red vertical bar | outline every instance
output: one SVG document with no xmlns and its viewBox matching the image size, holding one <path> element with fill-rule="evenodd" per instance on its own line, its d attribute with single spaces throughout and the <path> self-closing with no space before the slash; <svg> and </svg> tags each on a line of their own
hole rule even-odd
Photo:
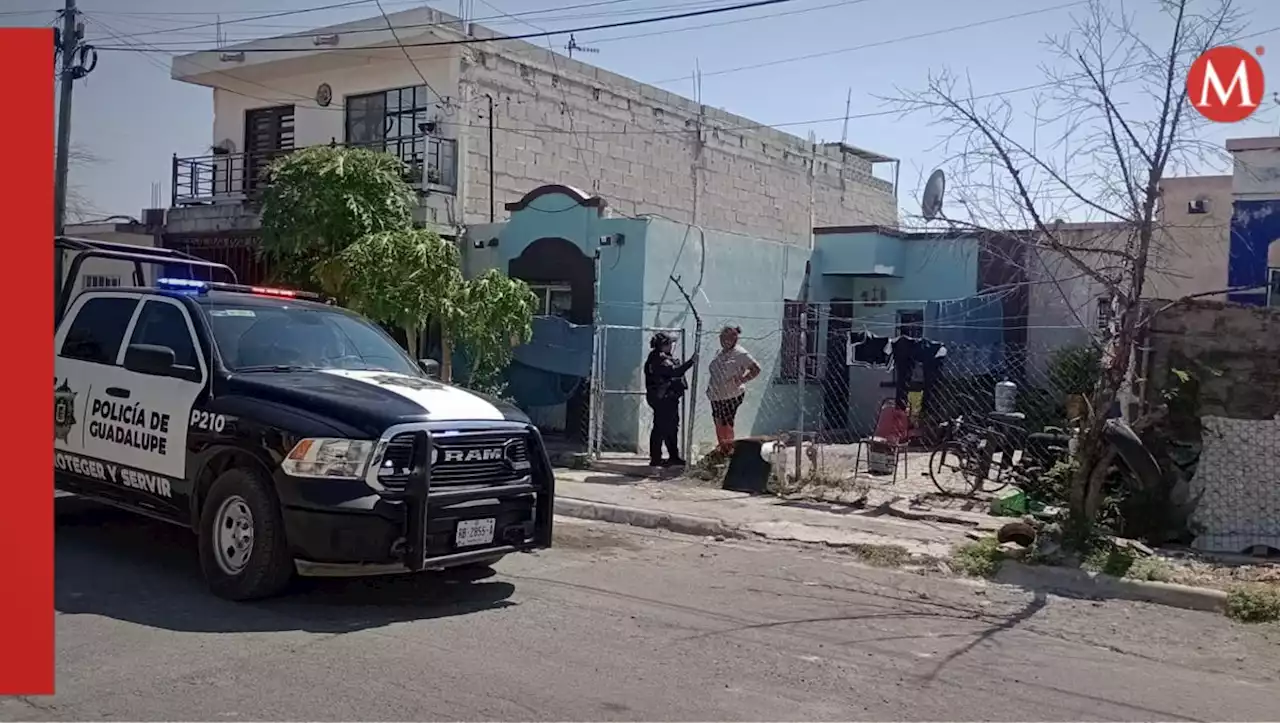
<svg viewBox="0 0 1280 723">
<path fill-rule="evenodd" d="M 8 111 L 0 114 L 0 131 L 6 139 L 4 172 L 0 174 L 0 207 L 5 223 L 6 272 L 0 295 L 8 342 L 0 358 L 0 374 L 11 411 L 5 424 L 5 462 L 0 497 L 0 530 L 9 542 L 4 553 L 0 599 L 0 695 L 49 695 L 54 693 L 53 536 L 53 416 L 51 399 L 38 389 L 53 376 L 52 348 L 43 346 L 53 332 L 53 279 L 54 61 L 54 38 L 52 29 L 0 29 L 0 67 L 6 68 L 4 86 Z"/>
</svg>

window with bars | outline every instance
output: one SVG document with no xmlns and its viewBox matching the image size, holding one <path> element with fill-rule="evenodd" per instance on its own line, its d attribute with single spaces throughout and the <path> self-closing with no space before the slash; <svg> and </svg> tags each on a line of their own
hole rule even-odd
<svg viewBox="0 0 1280 723">
<path fill-rule="evenodd" d="M 784 305 L 783 329 L 778 377 L 782 380 L 798 380 L 802 363 L 806 378 L 816 379 L 819 372 L 818 346 L 819 316 L 819 306 L 812 303 L 808 304 L 795 300 L 785 300 Z M 805 332 L 802 346 L 802 328 Z"/>
<path fill-rule="evenodd" d="M 454 141 L 434 136 L 434 129 L 439 99 L 425 86 L 414 86 L 349 97 L 345 100 L 345 126 L 346 142 L 352 145 L 371 147 L 391 153 L 405 163 L 409 170 L 410 182 L 417 183 L 424 181 L 433 185 L 453 188 L 455 184 L 456 155 Z"/>
</svg>

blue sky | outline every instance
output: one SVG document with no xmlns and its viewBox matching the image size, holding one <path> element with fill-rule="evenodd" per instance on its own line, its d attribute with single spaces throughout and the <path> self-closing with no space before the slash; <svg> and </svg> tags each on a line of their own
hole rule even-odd
<svg viewBox="0 0 1280 723">
<path fill-rule="evenodd" d="M 1079 7 L 1055 9 L 1067 0 L 801 0 L 792 4 L 653 25 L 577 34 L 578 43 L 601 51 L 584 59 L 621 74 L 691 96 L 693 68 L 701 67 L 703 101 L 764 123 L 781 125 L 803 137 L 811 128 L 820 138 L 839 140 L 848 89 L 852 88 L 852 115 L 886 110 L 881 97 L 896 94 L 895 88 L 922 88 L 930 72 L 948 68 L 969 75 L 978 94 L 1043 83 L 1040 65 L 1055 58 L 1043 45 L 1045 34 L 1065 31 Z M 73 171 L 72 183 L 100 214 L 136 214 L 150 204 L 152 183 L 158 183 L 167 204 L 171 156 L 203 154 L 211 141 L 212 91 L 169 80 L 167 54 L 103 52 L 95 72 L 77 84 L 73 106 L 73 143 L 101 160 Z M 102 44 L 118 44 L 110 32 L 171 50 L 212 46 L 218 27 L 182 29 L 222 21 L 222 33 L 231 41 L 261 37 L 377 15 L 374 1 L 358 6 L 243 22 L 244 17 L 336 4 L 335 0 L 210 0 L 184 5 L 168 0 L 78 0 L 89 19 L 87 36 Z M 919 179 L 944 158 L 936 143 L 943 131 L 924 118 L 884 115 L 849 120 L 848 139 L 852 144 L 902 159 L 903 207 L 909 206 Z M 544 0 L 473 0 L 472 16 L 502 32 L 530 32 L 528 27 L 498 14 L 547 12 L 522 18 L 550 29 L 673 12 L 676 7 L 707 7 L 709 0 L 641 0 L 567 12 Z M 1280 109 L 1268 88 L 1266 104 L 1246 123 L 1208 128 L 1205 140 L 1219 144 L 1228 137 L 1280 134 Z M 42 26 L 53 22 L 57 1 L 10 0 L 0 12 L 0 24 Z M 1280 3 L 1267 0 L 1236 0 L 1249 17 L 1245 33 L 1280 25 Z M 1260 58 L 1269 76 L 1280 79 L 1280 32 L 1249 40 L 1246 46 L 1274 44 L 1277 51 Z M 915 39 L 906 38 L 1042 9 L 1046 12 Z M 1149 1 L 1129 0 L 1141 27 L 1156 22 Z M 416 1 L 382 0 L 389 13 L 424 4 Z M 456 15 L 458 0 L 427 3 Z M 674 32 L 679 29 L 754 17 L 762 19 Z M 823 57 L 783 62 L 795 57 L 822 53 Z M 1015 104 L 1031 99 L 1025 94 L 1011 97 Z M 551 41 L 562 47 L 568 38 L 560 35 Z M 841 51 L 872 42 L 878 47 Z M 820 123 L 794 124 L 811 119 L 835 119 Z"/>
</svg>

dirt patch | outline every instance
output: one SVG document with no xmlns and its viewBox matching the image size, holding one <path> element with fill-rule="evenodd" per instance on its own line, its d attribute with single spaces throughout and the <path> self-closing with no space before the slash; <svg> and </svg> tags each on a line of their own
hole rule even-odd
<svg viewBox="0 0 1280 723">
<path fill-rule="evenodd" d="M 554 530 L 553 546 L 561 549 L 603 551 L 608 550 L 637 551 L 645 549 L 635 538 L 635 533 L 624 527 L 578 521 L 567 522 L 557 518 Z"/>
<path fill-rule="evenodd" d="M 1228 564 L 1202 558 L 1161 555 L 1147 559 L 1158 564 L 1160 572 L 1157 580 L 1200 587 L 1228 590 L 1243 584 L 1266 584 L 1280 589 L 1280 562 L 1238 563 Z"/>
</svg>

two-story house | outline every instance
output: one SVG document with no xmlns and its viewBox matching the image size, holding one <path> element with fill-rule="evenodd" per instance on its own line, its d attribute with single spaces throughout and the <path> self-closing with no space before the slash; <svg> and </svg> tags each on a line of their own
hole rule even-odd
<svg viewBox="0 0 1280 723">
<path fill-rule="evenodd" d="M 525 41 L 510 39 L 428 7 L 174 58 L 172 77 L 213 89 L 214 117 L 210 151 L 201 157 L 173 159 L 173 195 L 166 244 L 206 255 L 216 252 L 250 278 L 259 274 L 252 256 L 257 217 L 252 201 L 268 162 L 291 149 L 317 144 L 359 144 L 388 150 L 405 161 L 422 192 L 421 220 L 448 236 L 459 236 L 466 225 L 505 219 L 505 205 L 546 184 L 561 184 L 609 198 L 614 211 L 629 215 L 653 214 L 722 230 L 802 244 L 807 242 L 811 225 L 892 224 L 896 221 L 895 184 L 872 173 L 877 164 L 896 171 L 895 160 L 843 144 L 818 144 L 574 60 Z"/>
</svg>

